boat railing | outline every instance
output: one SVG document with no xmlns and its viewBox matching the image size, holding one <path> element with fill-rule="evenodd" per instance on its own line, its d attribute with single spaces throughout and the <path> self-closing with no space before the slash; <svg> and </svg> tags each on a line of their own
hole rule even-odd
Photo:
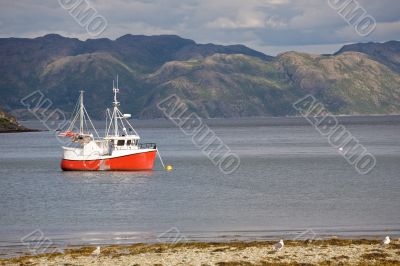
<svg viewBox="0 0 400 266">
<path fill-rule="evenodd" d="M 156 149 L 156 143 L 139 143 L 138 145 L 139 149 Z"/>
</svg>

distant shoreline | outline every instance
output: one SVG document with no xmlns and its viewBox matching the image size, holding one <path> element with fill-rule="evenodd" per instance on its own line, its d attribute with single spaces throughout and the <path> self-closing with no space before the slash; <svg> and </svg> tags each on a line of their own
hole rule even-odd
<svg viewBox="0 0 400 266">
<path fill-rule="evenodd" d="M 275 117 L 269 116 L 259 116 L 255 117 L 220 118 L 204 118 L 202 119 L 207 125 L 212 126 L 234 127 L 239 126 L 308 126 L 310 125 L 305 118 L 298 116 Z M 371 125 L 396 125 L 400 124 L 400 115 L 359 115 L 355 116 L 343 115 L 336 116 L 339 122 L 344 125 L 349 124 L 360 125 L 364 124 Z M 176 127 L 174 123 L 166 118 L 142 119 L 134 118 L 130 120 L 139 128 Z M 21 120 L 20 123 L 27 127 L 39 129 L 41 131 L 48 131 L 39 120 Z M 104 128 L 105 120 L 92 120 L 98 128 Z"/>
<path fill-rule="evenodd" d="M 27 132 L 31 132 L 39 131 L 41 130 L 31 129 L 28 127 L 23 126 L 19 123 L 15 117 L 1 110 L 0 111 L 0 133 L 14 133 Z"/>
<path fill-rule="evenodd" d="M 93 246 L 86 246 L 79 248 L 66 249 L 58 253 L 52 253 L 5 259 L 0 259 L 0 265 L 66 265 L 128 265 L 221 265 L 252 265 L 256 266 L 267 265 L 385 265 L 400 265 L 400 240 L 393 240 L 388 246 L 382 246 L 380 240 L 371 240 L 361 239 L 357 240 L 332 238 L 324 240 L 285 240 L 285 247 L 279 251 L 274 251 L 273 246 L 276 241 L 259 241 L 247 242 L 243 241 L 229 242 L 177 242 L 149 244 L 118 245 L 102 246 L 99 257 L 91 253 L 97 248 Z"/>
<path fill-rule="evenodd" d="M 21 133 L 36 132 L 41 132 L 46 130 L 34 129 L 20 129 L 18 130 L 12 130 L 0 131 L 0 134 L 13 133 Z"/>
</svg>

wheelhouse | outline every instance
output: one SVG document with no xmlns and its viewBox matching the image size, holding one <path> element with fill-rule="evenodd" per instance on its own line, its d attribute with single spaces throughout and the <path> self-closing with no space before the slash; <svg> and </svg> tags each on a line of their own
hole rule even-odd
<svg viewBox="0 0 400 266">
<path fill-rule="evenodd" d="M 136 135 L 129 135 L 127 136 L 120 136 L 116 137 L 114 136 L 110 136 L 105 138 L 115 150 L 120 150 L 127 149 L 129 150 L 134 149 L 138 149 L 139 147 L 139 143 L 140 137 L 139 137 Z"/>
</svg>

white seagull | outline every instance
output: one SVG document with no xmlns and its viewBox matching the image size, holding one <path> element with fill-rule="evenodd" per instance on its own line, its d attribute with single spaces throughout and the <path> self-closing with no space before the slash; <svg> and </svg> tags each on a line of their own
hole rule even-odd
<svg viewBox="0 0 400 266">
<path fill-rule="evenodd" d="M 388 245 L 389 244 L 391 240 L 390 240 L 389 236 L 386 236 L 382 242 L 382 245 Z"/>
<path fill-rule="evenodd" d="M 284 247 L 284 243 L 282 239 L 280 241 L 273 246 L 273 248 L 275 251 L 279 251 Z"/>
<path fill-rule="evenodd" d="M 339 150 L 339 152 L 343 152 L 343 147 L 341 147 L 337 150 Z"/>
<path fill-rule="evenodd" d="M 92 256 L 99 256 L 101 252 L 100 247 L 101 246 L 97 246 L 97 248 L 92 252 Z"/>
</svg>

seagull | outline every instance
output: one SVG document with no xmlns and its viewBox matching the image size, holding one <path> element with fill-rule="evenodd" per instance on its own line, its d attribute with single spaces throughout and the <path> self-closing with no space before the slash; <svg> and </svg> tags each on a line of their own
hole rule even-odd
<svg viewBox="0 0 400 266">
<path fill-rule="evenodd" d="M 92 252 L 92 256 L 99 256 L 101 252 L 100 247 L 101 246 L 97 246 L 97 248 Z"/>
<path fill-rule="evenodd" d="M 282 239 L 278 242 L 279 243 L 274 244 L 273 248 L 275 251 L 279 251 L 284 247 L 284 243 Z"/>
<path fill-rule="evenodd" d="M 343 147 L 340 147 L 338 150 L 341 152 L 343 152 Z"/>
<path fill-rule="evenodd" d="M 386 236 L 382 242 L 382 245 L 388 245 L 389 244 L 391 240 L 390 240 L 389 236 Z"/>
</svg>

